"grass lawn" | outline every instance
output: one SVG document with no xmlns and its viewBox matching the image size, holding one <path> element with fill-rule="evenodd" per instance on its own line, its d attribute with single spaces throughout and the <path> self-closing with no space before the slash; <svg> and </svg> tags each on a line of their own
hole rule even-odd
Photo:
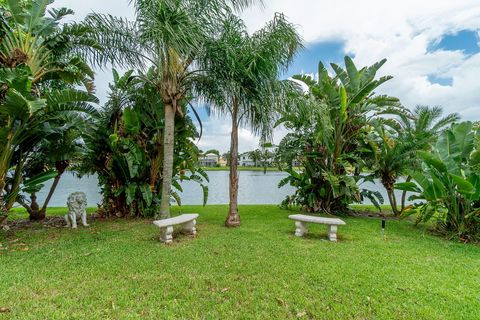
<svg viewBox="0 0 480 320">
<path fill-rule="evenodd" d="M 376 219 L 346 218 L 347 225 L 339 227 L 339 243 L 325 242 L 326 228 L 313 224 L 306 239 L 293 237 L 294 223 L 286 218 L 291 213 L 272 206 L 241 206 L 242 227 L 235 229 L 223 228 L 226 206 L 190 207 L 174 208 L 175 212 L 197 212 L 201 214 L 198 224 L 198 236 L 177 235 L 173 245 L 167 246 L 158 242 L 159 230 L 147 220 L 117 220 L 93 222 L 89 228 L 80 227 L 76 230 L 36 227 L 7 236 L 0 232 L 0 307 L 11 309 L 9 313 L 0 313 L 1 319 L 295 319 L 480 319 L 480 247 L 451 242 L 433 236 L 405 221 L 387 221 L 387 239 L 380 235 L 380 221 Z M 57 209 L 53 213 L 60 214 L 65 209 Z"/>
</svg>

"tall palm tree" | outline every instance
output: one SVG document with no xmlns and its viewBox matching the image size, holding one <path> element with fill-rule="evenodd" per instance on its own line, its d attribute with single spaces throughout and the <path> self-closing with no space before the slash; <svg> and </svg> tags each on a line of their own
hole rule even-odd
<svg viewBox="0 0 480 320">
<path fill-rule="evenodd" d="M 251 35 L 247 33 L 245 25 L 241 19 L 233 15 L 227 16 L 217 30 L 218 37 L 207 42 L 205 60 L 201 63 L 206 66 L 207 79 L 198 83 L 197 90 L 202 93 L 217 113 L 231 117 L 230 172 L 230 197 L 228 213 L 225 224 L 229 227 L 240 226 L 240 217 L 238 211 L 238 174 L 237 170 L 238 144 L 238 128 L 243 125 L 250 127 L 254 133 L 260 135 L 264 141 L 270 135 L 274 120 L 274 110 L 276 105 L 282 102 L 287 83 L 278 81 L 278 76 L 286 69 L 301 45 L 301 40 L 293 25 L 288 22 L 283 15 L 278 14 L 264 28 Z"/>
<path fill-rule="evenodd" d="M 163 158 L 161 203 L 159 217 L 165 218 L 170 216 L 170 202 L 173 167 L 173 161 L 175 117 L 183 117 L 185 113 L 185 108 L 192 92 L 192 86 L 202 67 L 199 63 L 199 58 L 204 52 L 203 47 L 209 37 L 213 35 L 216 28 L 223 15 L 232 9 L 240 10 L 258 1 L 252 0 L 134 0 L 136 16 L 135 22 L 107 15 L 93 14 L 87 17 L 86 24 L 96 29 L 92 37 L 109 49 L 102 55 L 98 57 L 98 63 L 103 64 L 110 61 L 116 64 L 133 68 L 144 69 L 148 66 L 153 66 L 157 73 L 154 79 L 144 79 L 156 87 L 164 105 L 164 125 Z"/>
</svg>

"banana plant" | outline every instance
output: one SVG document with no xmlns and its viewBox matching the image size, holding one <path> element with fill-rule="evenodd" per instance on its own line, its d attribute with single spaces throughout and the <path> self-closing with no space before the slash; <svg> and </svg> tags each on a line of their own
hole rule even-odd
<svg viewBox="0 0 480 320">
<path fill-rule="evenodd" d="M 15 202 L 20 191 L 23 178 L 23 170 L 38 146 L 41 140 L 46 138 L 53 134 L 56 130 L 53 124 L 60 114 L 80 112 L 90 114 L 95 113 L 95 108 L 89 103 L 96 103 L 97 99 L 88 93 L 71 89 L 53 90 L 40 99 L 32 94 L 33 76 L 28 67 L 18 67 L 14 69 L 0 68 L 0 83 L 2 87 L 0 103 L 0 121 L 1 125 L 0 136 L 0 184 L 0 193 L 2 214 L 5 218 Z M 30 177 L 33 181 L 37 180 Z"/>
<path fill-rule="evenodd" d="M 479 236 L 480 228 L 480 173 L 479 169 L 480 155 L 478 128 L 471 122 L 462 122 L 453 126 L 441 134 L 432 152 L 419 151 L 418 155 L 422 161 L 422 170 L 410 173 L 414 181 L 396 184 L 396 188 L 414 193 L 410 200 L 424 200 L 409 207 L 403 213 L 403 217 L 418 213 L 417 223 L 435 220 L 438 230 L 452 237 L 457 237 L 464 240 L 468 240 Z"/>
<path fill-rule="evenodd" d="M 51 138 L 63 124 L 59 115 L 84 113 L 93 115 L 96 111 L 92 104 L 99 102 L 93 95 L 93 72 L 86 62 L 88 58 L 102 50 L 87 34 L 88 28 L 72 23 L 61 23 L 62 18 L 74 12 L 65 8 L 51 9 L 47 14 L 47 7 L 54 1 L 48 0 L 26 1 L 6 0 L 2 8 L 2 18 L 0 22 L 0 188 L 0 220 L 5 220 L 9 210 L 18 199 L 21 189 L 35 191 L 46 177 L 54 177 L 48 171 L 39 173 L 39 178 L 24 175 L 24 169 L 33 159 L 41 141 Z M 86 91 L 77 90 L 75 86 L 83 86 Z"/>
<path fill-rule="evenodd" d="M 388 76 L 376 78 L 376 74 L 386 60 L 378 62 L 371 66 L 357 69 L 350 57 L 345 57 L 345 68 L 331 64 L 335 74 L 331 76 L 323 64 L 319 62 L 318 79 L 304 75 L 294 76 L 294 80 L 303 82 L 309 87 L 308 93 L 293 93 L 291 102 L 286 104 L 277 125 L 283 124 L 290 131 L 280 143 L 278 153 L 281 162 L 289 164 L 290 183 L 297 188 L 297 194 L 287 199 L 286 204 L 303 206 L 306 210 L 315 212 L 322 211 L 337 214 L 347 213 L 349 203 L 362 201 L 363 197 L 371 198 L 379 194 L 360 190 L 358 184 L 363 178 L 360 174 L 366 165 L 366 159 L 374 154 L 368 141 L 373 122 L 378 118 L 378 114 L 401 108 L 397 98 L 384 95 L 375 95 L 374 90 L 392 78 Z M 298 174 L 294 174 L 291 165 L 293 161 L 299 161 L 303 169 Z M 379 204 L 384 200 L 379 198 L 375 203 Z"/>
</svg>

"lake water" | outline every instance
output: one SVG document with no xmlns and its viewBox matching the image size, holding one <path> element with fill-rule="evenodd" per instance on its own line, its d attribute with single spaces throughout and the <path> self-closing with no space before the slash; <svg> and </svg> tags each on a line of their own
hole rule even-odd
<svg viewBox="0 0 480 320">
<path fill-rule="evenodd" d="M 239 171 L 239 204 L 279 204 L 288 195 L 294 194 L 294 188 L 290 186 L 285 186 L 281 188 L 277 188 L 279 181 L 288 175 L 283 172 L 267 172 L 267 173 L 252 171 Z M 96 176 L 84 177 L 80 179 L 70 173 L 66 173 L 62 178 L 52 199 L 49 205 L 53 207 L 66 206 L 67 197 L 70 193 L 78 191 L 85 192 L 87 196 L 89 206 L 94 206 L 101 201 L 101 197 L 100 190 Z M 229 200 L 229 179 L 227 171 L 209 171 L 208 174 L 210 181 L 208 184 L 209 188 L 208 204 L 227 204 Z M 203 201 L 203 197 L 202 188 L 196 183 L 187 181 L 182 183 L 183 193 L 180 193 L 183 205 L 200 205 Z M 388 203 L 385 190 L 381 184 L 365 183 L 361 187 L 367 189 L 380 191 L 385 199 L 385 203 Z M 51 182 L 48 182 L 38 196 L 38 198 L 41 204 L 46 196 Z M 371 204 L 368 200 L 364 204 Z"/>
</svg>

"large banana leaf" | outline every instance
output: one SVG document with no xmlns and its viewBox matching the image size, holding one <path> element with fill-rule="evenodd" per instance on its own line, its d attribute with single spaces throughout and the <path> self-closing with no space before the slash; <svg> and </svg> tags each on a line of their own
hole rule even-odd
<svg viewBox="0 0 480 320">
<path fill-rule="evenodd" d="M 440 135 L 436 145 L 436 149 L 442 161 L 449 163 L 453 163 L 453 161 L 458 164 L 468 156 L 472 151 L 474 146 L 473 141 L 474 136 L 472 129 L 473 124 L 470 122 L 464 122 L 454 126 L 451 130 L 447 130 Z"/>
</svg>

